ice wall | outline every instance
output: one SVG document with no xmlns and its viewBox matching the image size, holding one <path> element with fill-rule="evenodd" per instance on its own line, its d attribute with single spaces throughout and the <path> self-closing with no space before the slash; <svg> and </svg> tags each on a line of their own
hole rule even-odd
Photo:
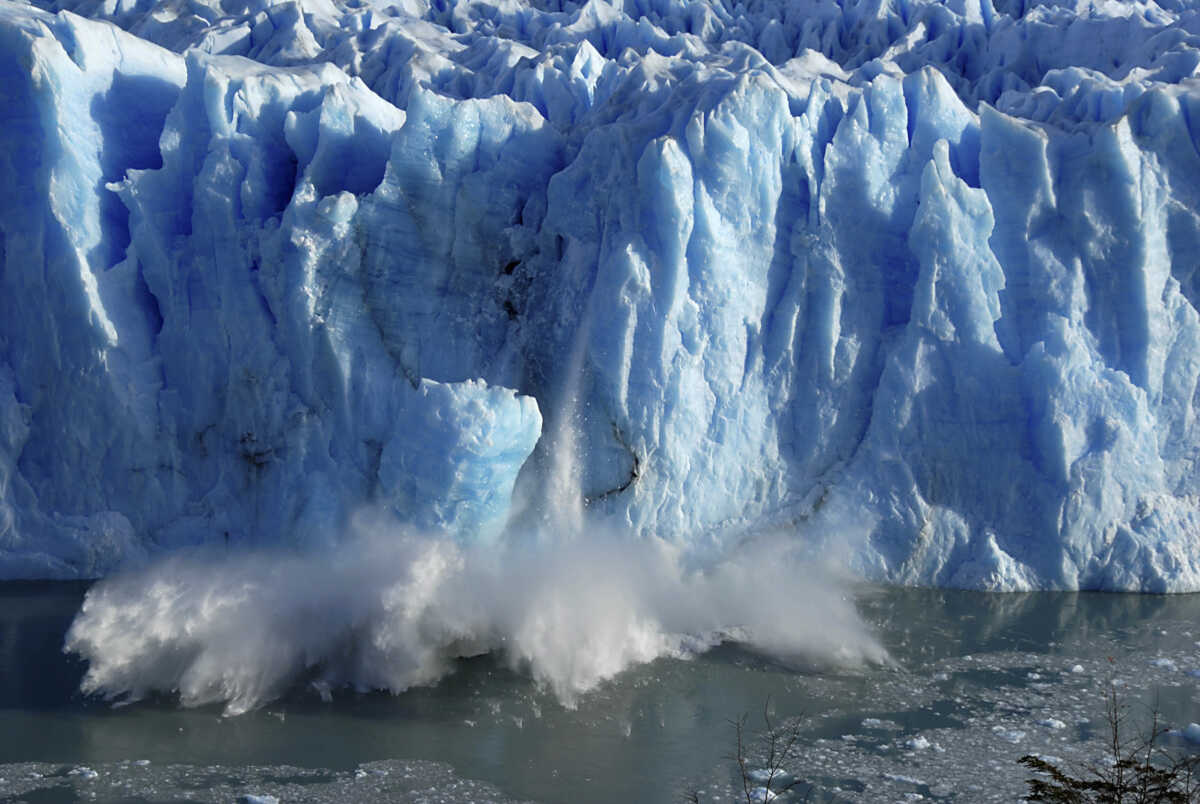
<svg viewBox="0 0 1200 804">
<path fill-rule="evenodd" d="M 1200 157 L 1191 123 L 1200 113 L 1200 10 L 1185 2 L 749 2 L 646 0 L 568 2 L 83 0 L 45 8 L 0 0 L 0 576 L 102 575 L 122 562 L 193 543 L 335 543 L 347 518 L 363 505 L 467 541 L 501 539 L 506 522 L 529 520 L 568 434 L 589 516 L 718 552 L 763 529 L 792 531 L 798 544 L 889 582 L 992 588 L 1200 589 L 1200 435 L 1195 414 L 1200 366 Z"/>
</svg>

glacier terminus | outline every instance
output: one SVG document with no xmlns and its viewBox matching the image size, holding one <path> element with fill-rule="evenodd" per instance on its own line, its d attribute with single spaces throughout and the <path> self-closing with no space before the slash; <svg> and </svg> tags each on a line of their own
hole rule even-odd
<svg viewBox="0 0 1200 804">
<path fill-rule="evenodd" d="M 873 581 L 982 589 L 1200 590 L 1200 4 L 1184 0 L 115 0 L 0 1 L 0 577 L 87 579 L 188 546 L 335 546 L 348 521 L 364 508 L 471 546 L 510 538 L 534 513 L 566 454 L 588 519 L 702 554 L 735 551 L 756 532 L 777 532 Z"/>
</svg>

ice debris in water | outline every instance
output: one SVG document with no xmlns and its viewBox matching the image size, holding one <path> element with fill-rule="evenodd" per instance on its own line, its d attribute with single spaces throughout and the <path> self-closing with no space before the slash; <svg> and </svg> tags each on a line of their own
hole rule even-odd
<svg viewBox="0 0 1200 804">
<path fill-rule="evenodd" d="M 1071 588 L 1200 591 L 1200 420 L 1195 409 L 1200 368 L 1200 160 L 1192 121 L 1200 118 L 1200 11 L 1189 1 L 1118 3 L 1012 0 L 726 3 L 713 0 L 448 0 L 201 0 L 182 6 L 172 0 L 0 0 L 0 83 L 7 93 L 0 173 L 0 577 L 89 577 L 188 544 L 336 545 L 350 516 L 368 502 L 409 525 L 490 543 L 546 489 L 554 458 L 572 441 L 576 495 L 594 517 L 705 549 L 733 549 L 749 531 L 774 526 L 876 580 L 989 589 Z"/>
</svg>

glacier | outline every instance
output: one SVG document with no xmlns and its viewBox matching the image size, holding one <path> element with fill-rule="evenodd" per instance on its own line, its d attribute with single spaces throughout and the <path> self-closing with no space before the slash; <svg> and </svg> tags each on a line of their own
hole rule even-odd
<svg viewBox="0 0 1200 804">
<path fill-rule="evenodd" d="M 1200 7 L 1184 0 L 777 0 L 0 0 L 0 578 L 95 578 L 192 546 L 336 548 L 354 515 L 367 508 L 423 532 L 448 533 L 464 545 L 501 543 L 538 518 L 542 497 L 573 495 L 589 519 L 704 556 L 738 551 L 757 533 L 784 533 L 797 546 L 878 582 L 974 588 L 1200 591 L 1200 150 Z M 556 482 L 567 455 L 573 480 Z"/>
</svg>

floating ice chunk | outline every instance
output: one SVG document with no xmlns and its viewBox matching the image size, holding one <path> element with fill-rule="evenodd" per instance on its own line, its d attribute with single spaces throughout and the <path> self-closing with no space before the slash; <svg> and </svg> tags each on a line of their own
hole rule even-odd
<svg viewBox="0 0 1200 804">
<path fill-rule="evenodd" d="M 770 783 L 772 788 L 777 789 L 793 777 L 785 771 L 779 769 L 773 770 L 765 769 L 753 769 L 748 772 L 748 776 L 753 781 L 765 785 Z"/>
<path fill-rule="evenodd" d="M 1012 729 L 1001 725 L 997 725 L 992 728 L 993 734 L 1003 740 L 1013 743 L 1019 743 L 1024 740 L 1026 735 L 1025 731 L 1016 729 Z"/>
<path fill-rule="evenodd" d="M 925 786 L 926 782 L 915 777 L 900 774 L 888 773 L 884 773 L 883 776 L 887 780 L 915 786 Z"/>
<path fill-rule="evenodd" d="M 865 718 L 862 722 L 862 727 L 866 729 L 891 730 L 896 730 L 901 728 L 900 724 L 892 720 L 875 718 Z"/>
</svg>

